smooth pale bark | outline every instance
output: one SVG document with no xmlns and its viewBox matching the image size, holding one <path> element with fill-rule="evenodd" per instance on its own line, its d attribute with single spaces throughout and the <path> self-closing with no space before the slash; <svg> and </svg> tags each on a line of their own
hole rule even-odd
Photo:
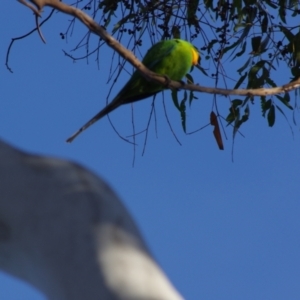
<svg viewBox="0 0 300 300">
<path fill-rule="evenodd" d="M 151 256 L 135 224 L 125 208 L 107 184 L 95 175 L 76 164 L 67 161 L 24 153 L 0 141 L 0 269 L 32 284 L 46 295 L 48 299 L 55 300 L 77 299 L 98 300 L 126 299 L 135 300 L 178 300 L 182 298 L 174 288 Z"/>
</svg>

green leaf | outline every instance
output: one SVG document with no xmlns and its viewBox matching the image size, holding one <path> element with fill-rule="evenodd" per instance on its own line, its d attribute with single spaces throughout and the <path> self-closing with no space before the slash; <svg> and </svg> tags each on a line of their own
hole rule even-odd
<svg viewBox="0 0 300 300">
<path fill-rule="evenodd" d="M 272 104 L 272 101 L 269 99 L 268 101 L 267 99 L 265 106 L 265 110 L 271 109 L 270 108 Z"/>
<path fill-rule="evenodd" d="M 205 70 L 204 68 L 199 65 L 194 66 L 201 71 L 205 76 L 209 76 L 208 75 Z"/>
<path fill-rule="evenodd" d="M 231 105 L 235 108 L 240 105 L 242 105 L 243 101 L 239 99 L 235 99 L 231 101 Z"/>
<path fill-rule="evenodd" d="M 253 97 L 247 96 L 246 96 L 242 104 L 242 107 L 245 106 L 246 102 L 247 104 L 249 100 L 251 100 L 253 104 Z"/>
<path fill-rule="evenodd" d="M 231 112 L 227 115 L 226 120 L 228 122 L 227 126 L 231 124 L 235 119 L 235 115 Z"/>
<path fill-rule="evenodd" d="M 193 77 L 189 74 L 186 74 L 186 76 L 188 83 L 194 83 Z"/>
<path fill-rule="evenodd" d="M 240 39 L 236 41 L 236 42 L 229 46 L 224 48 L 223 53 L 223 55 L 228 51 L 235 47 L 241 43 Z"/>
<path fill-rule="evenodd" d="M 273 80 L 268 77 L 267 79 L 266 77 L 266 81 L 270 86 L 274 87 L 278 87 L 277 86 Z"/>
<path fill-rule="evenodd" d="M 189 103 L 190 107 L 193 99 L 197 99 L 198 98 L 194 96 L 194 92 L 193 91 L 189 91 Z M 190 74 L 186 74 L 187 79 L 188 83 L 192 83 L 193 85 L 194 81 L 193 78 Z"/>
<path fill-rule="evenodd" d="M 232 60 L 230 61 L 232 61 L 237 57 L 239 57 L 243 55 L 246 49 L 246 47 L 247 43 L 245 42 L 244 41 L 242 48 L 242 50 L 236 54 Z"/>
<path fill-rule="evenodd" d="M 261 96 L 260 98 L 261 102 L 262 113 L 263 117 L 265 116 L 264 112 L 264 108 L 266 103 L 266 97 L 265 96 Z"/>
<path fill-rule="evenodd" d="M 102 0 L 104 1 L 100 1 L 98 5 L 99 9 L 103 9 L 104 14 L 105 13 L 109 12 L 113 12 L 117 10 L 119 2 L 121 1 L 119 0 L 113 0 L 115 1 L 107 0 Z"/>
<path fill-rule="evenodd" d="M 267 61 L 261 60 L 259 61 L 250 69 L 249 74 L 251 76 L 253 76 L 257 74 L 262 67 L 263 67 L 266 62 Z"/>
<path fill-rule="evenodd" d="M 272 102 L 270 99 L 266 101 L 264 95 L 263 97 L 262 95 L 261 100 L 262 116 L 265 117 L 266 112 L 270 109 Z"/>
<path fill-rule="evenodd" d="M 268 5 L 274 9 L 277 9 L 277 5 L 276 5 L 272 2 L 274 1 L 266 0 L 265 1 Z"/>
<path fill-rule="evenodd" d="M 267 64 L 273 68 L 274 68 L 270 63 L 270 62 L 264 60 L 260 60 L 251 68 L 248 74 L 248 83 L 247 88 L 259 88 L 263 85 L 265 84 L 266 78 L 270 77 L 269 76 L 269 70 L 263 66 L 266 64 Z M 261 69 L 262 73 L 258 78 L 257 74 Z"/>
<path fill-rule="evenodd" d="M 172 90 L 171 94 L 173 102 L 176 108 L 180 111 L 180 108 L 178 98 L 178 91 L 176 90 Z"/>
<path fill-rule="evenodd" d="M 272 104 L 269 110 L 268 115 L 267 117 L 269 126 L 272 127 L 274 125 L 275 121 L 275 106 Z"/>
<path fill-rule="evenodd" d="M 245 6 L 243 9 L 244 13 L 247 17 L 246 18 L 246 23 L 249 24 L 253 25 L 253 21 L 254 22 L 257 15 L 257 7 L 255 6 Z M 247 0 L 247 2 L 253 1 L 254 2 L 249 5 L 252 5 L 256 3 L 256 0 Z"/>
<path fill-rule="evenodd" d="M 248 67 L 248 66 L 252 61 L 252 57 L 250 57 L 247 61 L 241 68 L 236 71 L 240 74 Z"/>
<path fill-rule="evenodd" d="M 246 71 L 245 74 L 242 76 L 240 78 L 234 87 L 234 89 L 238 89 L 239 87 L 243 82 L 247 76 L 248 74 Z"/>
<path fill-rule="evenodd" d="M 263 11 L 264 16 L 261 24 L 262 32 L 263 33 L 267 33 L 268 23 L 268 18 L 266 13 L 264 12 Z"/>
<path fill-rule="evenodd" d="M 180 30 L 178 26 L 172 26 L 172 35 L 174 39 L 180 39 Z"/>
<path fill-rule="evenodd" d="M 235 99 L 231 101 L 231 107 L 229 109 L 229 113 L 227 117 L 226 116 L 226 121 L 228 122 L 227 126 L 229 125 L 238 118 L 239 118 L 240 113 L 238 112 L 240 111 L 239 106 L 242 105 L 243 101 L 239 99 Z"/>
<path fill-rule="evenodd" d="M 259 47 L 260 49 L 261 39 L 263 37 L 259 36 L 255 36 L 257 37 L 253 37 L 251 40 L 252 49 L 252 53 L 258 53 L 260 52 Z"/>
<path fill-rule="evenodd" d="M 281 114 L 283 115 L 289 126 L 292 133 L 292 135 L 294 135 L 293 130 L 288 120 L 288 119 L 283 111 L 280 107 L 276 105 L 276 107 Z"/>
<path fill-rule="evenodd" d="M 293 57 L 294 65 L 300 64 L 300 32 L 298 33 L 294 36 L 293 45 Z"/>
<path fill-rule="evenodd" d="M 250 115 L 250 110 L 249 105 L 248 103 L 244 111 L 244 115 L 243 118 L 247 118 L 247 121 Z"/>
<path fill-rule="evenodd" d="M 244 3 L 247 5 L 252 5 L 256 4 L 256 0 L 244 0 Z"/>
<path fill-rule="evenodd" d="M 242 1 L 240 0 L 233 0 L 233 7 L 235 7 L 237 9 L 238 13 L 241 12 L 242 5 Z"/>
<path fill-rule="evenodd" d="M 207 48 L 207 53 L 210 53 L 211 49 L 212 49 L 214 44 L 218 43 L 218 40 L 217 39 L 213 39 L 208 43 Z"/>
<path fill-rule="evenodd" d="M 285 93 L 284 98 L 285 103 L 286 102 L 290 102 L 290 97 L 289 93 Z"/>
<path fill-rule="evenodd" d="M 206 8 L 206 9 L 210 10 L 208 9 L 213 9 L 213 0 L 207 0 L 203 2 L 205 3 L 204 4 Z"/>
<path fill-rule="evenodd" d="M 184 91 L 184 97 L 182 101 L 181 102 L 180 106 L 180 110 L 182 125 L 184 131 L 186 134 L 186 106 L 185 104 L 187 100 L 187 91 Z"/>
<path fill-rule="evenodd" d="M 300 77 L 300 66 L 296 66 L 292 68 L 291 71 L 291 72 L 294 77 L 294 79 L 292 81 Z"/>
<path fill-rule="evenodd" d="M 233 133 L 234 137 L 236 133 L 243 123 L 247 122 L 249 118 L 250 112 L 249 105 L 247 105 L 244 111 L 244 113 L 242 117 L 240 118 L 236 118 L 234 128 Z"/>
<path fill-rule="evenodd" d="M 279 0 L 279 15 L 281 20 L 285 23 L 286 23 L 286 17 L 285 19 L 286 13 L 286 12 L 285 8 L 287 3 L 286 4 L 286 0 Z"/>
<path fill-rule="evenodd" d="M 266 38 L 261 42 L 260 49 L 259 48 L 260 53 L 262 53 L 266 51 L 267 49 L 267 47 L 269 43 L 270 38 L 270 34 L 267 34 Z"/>
<path fill-rule="evenodd" d="M 226 116 L 226 121 L 228 122 L 227 126 L 228 126 L 234 121 L 239 118 L 239 108 L 234 108 L 233 106 L 231 107 L 230 107 L 229 111 L 230 109 L 230 111 L 227 117 Z"/>
<path fill-rule="evenodd" d="M 294 38 L 294 34 L 289 30 L 285 27 L 283 26 L 279 26 L 280 29 L 284 34 L 289 41 L 289 42 L 293 42 Z"/>
<path fill-rule="evenodd" d="M 223 53 L 223 55 L 228 51 L 235 47 L 243 42 L 244 38 L 246 38 L 247 37 L 250 30 L 252 26 L 252 24 L 244 24 L 245 26 L 245 28 L 242 34 L 238 40 L 236 42 L 229 46 L 224 48 Z"/>
<path fill-rule="evenodd" d="M 127 22 L 128 22 L 128 20 L 135 17 L 135 15 L 133 14 L 129 14 L 123 18 L 119 21 L 117 22 L 113 28 L 112 33 L 113 35 L 119 28 L 120 30 L 121 26 Z M 107 22 L 105 23 L 106 27 L 108 25 Z"/>
<path fill-rule="evenodd" d="M 290 95 L 287 93 L 285 93 L 284 97 L 283 97 L 279 95 L 275 95 L 277 99 L 278 99 L 286 106 L 290 109 L 293 110 L 293 107 L 291 106 L 289 102 L 290 102 Z"/>
<path fill-rule="evenodd" d="M 281 108 L 277 105 L 276 106 L 276 107 L 278 110 L 284 117 L 288 123 L 289 123 L 287 118 L 285 114 Z"/>
<path fill-rule="evenodd" d="M 187 1 L 187 18 L 188 24 L 189 26 L 195 24 L 196 22 L 196 14 L 199 3 L 199 0 L 191 0 Z"/>
<path fill-rule="evenodd" d="M 194 99 L 198 99 L 194 96 L 194 92 L 192 91 L 190 91 L 189 96 L 189 105 L 190 107 L 193 100 Z"/>
</svg>

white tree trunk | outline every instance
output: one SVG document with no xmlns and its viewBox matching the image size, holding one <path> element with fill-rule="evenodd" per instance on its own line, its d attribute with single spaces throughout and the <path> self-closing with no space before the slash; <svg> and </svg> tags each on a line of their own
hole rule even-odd
<svg viewBox="0 0 300 300">
<path fill-rule="evenodd" d="M 127 211 L 113 192 L 102 180 L 80 166 L 63 160 L 27 154 L 15 149 L 0 140 L 0 269 L 32 284 L 45 294 L 50 300 L 94 300 L 122 299 L 131 300 L 178 300 L 182 298 L 173 287 L 151 256 L 136 226 Z"/>
</svg>

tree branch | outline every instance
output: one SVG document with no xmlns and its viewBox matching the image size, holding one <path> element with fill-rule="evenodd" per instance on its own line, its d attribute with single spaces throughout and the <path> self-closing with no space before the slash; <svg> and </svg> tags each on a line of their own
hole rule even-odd
<svg viewBox="0 0 300 300">
<path fill-rule="evenodd" d="M 36 10 L 24 0 L 20 2 L 27 6 L 38 14 L 42 12 L 43 7 L 49 6 L 62 12 L 73 16 L 82 22 L 91 31 L 103 39 L 107 44 L 110 47 L 117 52 L 141 73 L 147 80 L 156 82 L 166 86 L 171 89 L 181 89 L 212 94 L 220 94 L 226 96 L 230 95 L 249 96 L 267 96 L 285 93 L 300 87 L 300 78 L 292 82 L 283 85 L 283 86 L 272 88 L 246 89 L 227 89 L 213 88 L 192 84 L 187 84 L 183 85 L 179 82 L 170 80 L 161 75 L 155 73 L 146 68 L 135 56 L 133 53 L 123 46 L 115 39 L 102 27 L 98 24 L 89 16 L 79 9 L 68 5 L 57 0 L 30 0 L 37 8 Z"/>
</svg>

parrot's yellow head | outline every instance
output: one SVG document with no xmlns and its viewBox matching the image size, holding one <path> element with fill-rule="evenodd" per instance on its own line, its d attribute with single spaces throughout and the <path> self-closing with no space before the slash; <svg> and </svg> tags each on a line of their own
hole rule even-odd
<svg viewBox="0 0 300 300">
<path fill-rule="evenodd" d="M 193 66 L 197 65 L 200 61 L 200 55 L 196 48 L 193 47 L 192 50 L 192 64 Z"/>
</svg>

